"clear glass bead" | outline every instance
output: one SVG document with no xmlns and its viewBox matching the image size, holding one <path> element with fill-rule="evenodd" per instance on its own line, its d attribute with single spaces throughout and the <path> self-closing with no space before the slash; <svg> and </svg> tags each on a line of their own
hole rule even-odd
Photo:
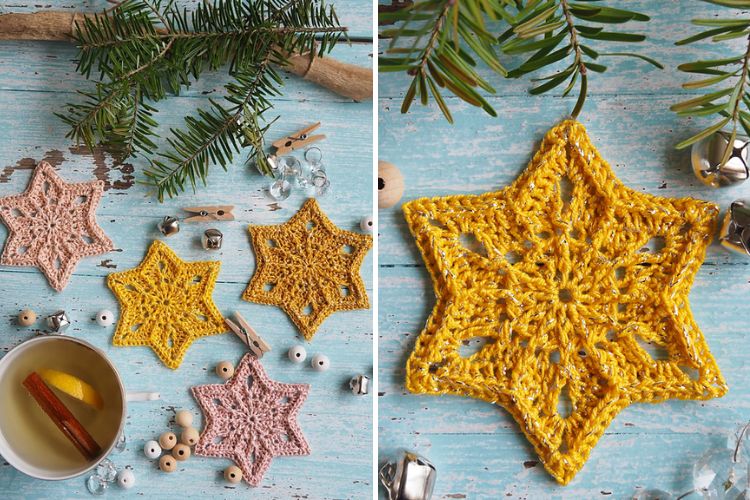
<svg viewBox="0 0 750 500">
<path fill-rule="evenodd" d="M 748 481 L 748 476 L 746 472 L 739 475 L 742 476 L 738 478 L 735 483 L 731 485 L 724 495 L 724 499 L 729 500 L 750 500 L 750 484 Z"/>
<path fill-rule="evenodd" d="M 274 180 L 268 187 L 268 191 L 271 197 L 277 201 L 282 201 L 286 199 L 290 196 L 291 192 L 291 183 L 284 178 Z"/>
<path fill-rule="evenodd" d="M 632 498 L 634 500 L 673 500 L 674 496 L 670 493 L 659 489 L 643 489 L 636 491 Z"/>
<path fill-rule="evenodd" d="M 101 477 L 97 474 L 93 474 L 87 478 L 86 483 L 87 490 L 93 495 L 99 496 L 104 494 L 109 486 L 108 482 Z"/>
<path fill-rule="evenodd" d="M 283 177 L 292 178 L 297 177 L 302 174 L 302 168 L 301 164 L 298 159 L 293 156 L 282 156 L 277 159 L 278 165 Z"/>
<path fill-rule="evenodd" d="M 322 152 L 319 148 L 315 147 L 311 147 L 305 151 L 304 158 L 310 165 L 314 167 L 320 165 L 322 161 Z"/>
<path fill-rule="evenodd" d="M 311 179 L 311 184 L 314 190 L 316 196 L 322 196 L 326 194 L 330 189 L 330 182 L 324 170 L 320 169 L 320 170 L 313 171 Z"/>
<path fill-rule="evenodd" d="M 105 458 L 97 465 L 95 470 L 95 474 L 105 481 L 110 482 L 114 481 L 117 475 L 117 471 L 114 463 L 110 460 Z"/>
<path fill-rule="evenodd" d="M 127 443 L 127 439 L 124 433 L 125 432 L 121 433 L 114 448 L 117 453 L 121 453 L 122 452 L 126 449 Z"/>
<path fill-rule="evenodd" d="M 270 154 L 264 157 L 258 157 L 255 162 L 256 169 L 260 174 L 265 176 L 269 175 L 261 166 L 262 163 L 265 163 L 270 171 L 270 176 L 274 178 L 278 178 L 282 176 L 282 171 L 279 167 L 278 158 L 274 155 Z"/>
<path fill-rule="evenodd" d="M 724 498 L 726 492 L 730 490 L 747 472 L 747 465 L 743 462 L 737 463 L 733 462 L 734 450 L 726 449 L 708 451 L 694 466 L 693 471 L 694 488 L 698 491 L 704 494 L 704 498 Z"/>
</svg>

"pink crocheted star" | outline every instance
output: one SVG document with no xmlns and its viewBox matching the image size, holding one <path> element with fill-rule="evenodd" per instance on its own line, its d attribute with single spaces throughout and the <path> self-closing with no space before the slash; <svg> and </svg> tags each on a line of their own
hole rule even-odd
<svg viewBox="0 0 750 500">
<path fill-rule="evenodd" d="M 48 162 L 40 162 L 35 169 L 26 191 L 22 194 L 0 198 L 0 216 L 10 232 L 0 259 L 0 264 L 12 266 L 28 266 L 37 267 L 43 272 L 51 286 L 58 291 L 64 289 L 80 258 L 106 253 L 113 249 L 113 243 L 96 223 L 95 212 L 103 193 L 103 183 L 99 181 L 80 183 L 65 183 Z"/>
<path fill-rule="evenodd" d="M 204 428 L 195 447 L 195 455 L 230 458 L 242 471 L 244 480 L 256 487 L 275 456 L 310 455 L 310 449 L 296 421 L 296 415 L 306 398 L 309 390 L 309 385 L 280 383 L 269 379 L 256 356 L 248 352 L 241 361 L 233 377 L 227 383 L 196 386 L 191 391 L 205 414 Z"/>
</svg>

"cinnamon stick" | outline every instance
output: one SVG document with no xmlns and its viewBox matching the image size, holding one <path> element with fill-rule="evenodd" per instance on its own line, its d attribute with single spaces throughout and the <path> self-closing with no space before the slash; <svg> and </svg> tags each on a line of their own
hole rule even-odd
<svg viewBox="0 0 750 500">
<path fill-rule="evenodd" d="M 75 417 L 60 399 L 50 389 L 36 372 L 31 372 L 22 383 L 27 390 L 41 408 L 87 460 L 91 461 L 97 458 L 101 452 L 101 448 L 94 439 Z"/>
</svg>

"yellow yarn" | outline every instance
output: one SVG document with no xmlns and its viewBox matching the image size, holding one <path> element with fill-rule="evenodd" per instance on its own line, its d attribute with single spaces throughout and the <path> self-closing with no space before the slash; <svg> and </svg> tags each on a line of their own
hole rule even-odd
<svg viewBox="0 0 750 500">
<path fill-rule="evenodd" d="M 184 262 L 165 244 L 157 240 L 152 243 L 144 260 L 134 269 L 108 275 L 107 284 L 121 303 L 121 313 L 112 343 L 116 346 L 150 346 L 167 367 L 174 369 L 178 368 L 189 346 L 199 337 L 224 333 L 226 329 L 222 316 L 212 300 L 212 294 L 220 268 L 221 262 Z"/>
<path fill-rule="evenodd" d="M 276 305 L 286 312 L 307 340 L 311 340 L 321 323 L 331 314 L 337 311 L 369 308 L 369 302 L 365 286 L 359 274 L 359 269 L 372 244 L 372 236 L 340 229 L 323 213 L 315 199 L 310 198 L 288 222 L 275 226 L 249 226 L 257 263 L 256 271 L 243 295 L 245 300 L 263 304 Z"/>
<path fill-rule="evenodd" d="M 415 200 L 404 205 L 405 216 L 433 279 L 436 305 L 407 363 L 406 388 L 415 393 L 466 395 L 505 407 L 513 416 L 552 476 L 566 485 L 583 466 L 591 450 L 618 412 L 632 402 L 659 402 L 670 398 L 707 399 L 724 395 L 728 389 L 687 304 L 689 289 L 714 233 L 718 209 L 714 204 L 693 199 L 666 199 L 625 188 L 592 145 L 582 124 L 567 120 L 550 130 L 526 170 L 513 184 L 498 192 Z M 481 350 L 465 357 L 460 352 L 462 345 L 483 342 Z M 649 343 L 666 351 L 666 359 L 653 358 L 645 348 Z M 567 393 L 572 408 L 568 415 L 557 410 Z M 565 193 L 566 177 L 571 187 L 570 197 Z"/>
</svg>

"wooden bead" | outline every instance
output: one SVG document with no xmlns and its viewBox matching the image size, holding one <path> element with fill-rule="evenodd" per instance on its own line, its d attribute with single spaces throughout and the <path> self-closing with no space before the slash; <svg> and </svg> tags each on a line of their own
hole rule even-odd
<svg viewBox="0 0 750 500">
<path fill-rule="evenodd" d="M 186 427 L 181 434 L 180 438 L 180 442 L 188 446 L 195 446 L 199 439 L 199 433 L 196 428 L 190 427 Z"/>
<path fill-rule="evenodd" d="M 174 448 L 177 443 L 177 439 L 175 434 L 171 432 L 165 432 L 160 435 L 159 440 L 159 444 L 163 450 L 170 450 Z"/>
<path fill-rule="evenodd" d="M 190 447 L 184 444 L 180 443 L 175 445 L 172 451 L 172 454 L 175 459 L 179 461 L 184 461 L 191 457 L 191 452 Z"/>
<path fill-rule="evenodd" d="M 232 484 L 238 484 L 242 479 L 243 475 L 241 470 L 235 465 L 231 465 L 224 470 L 224 476 L 225 480 Z"/>
<path fill-rule="evenodd" d="M 223 361 L 218 363 L 215 369 L 217 375 L 222 379 L 226 380 L 232 377 L 234 373 L 234 367 L 231 362 L 227 361 Z"/>
<path fill-rule="evenodd" d="M 170 455 L 163 455 L 159 461 L 159 467 L 161 471 L 169 473 L 175 471 L 177 466 L 176 461 L 174 457 Z"/>
<path fill-rule="evenodd" d="M 378 161 L 378 205 L 379 209 L 393 207 L 402 197 L 404 190 L 404 180 L 402 174 L 395 165 L 384 161 Z"/>
<path fill-rule="evenodd" d="M 29 309 L 25 309 L 19 313 L 17 320 L 19 325 L 24 326 L 30 326 L 35 323 L 36 319 L 37 319 L 36 315 L 33 311 Z"/>
<path fill-rule="evenodd" d="M 176 413 L 175 420 L 180 427 L 187 428 L 191 426 L 193 422 L 193 414 L 186 410 L 181 410 Z"/>
</svg>

